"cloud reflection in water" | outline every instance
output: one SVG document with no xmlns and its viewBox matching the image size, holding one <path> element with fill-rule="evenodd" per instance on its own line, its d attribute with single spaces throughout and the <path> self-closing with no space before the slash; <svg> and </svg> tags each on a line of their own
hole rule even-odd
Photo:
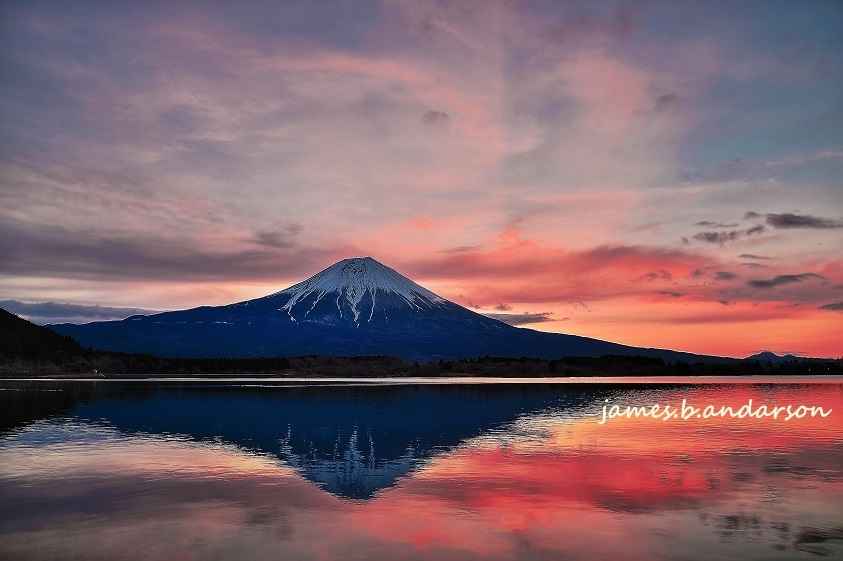
<svg viewBox="0 0 843 561">
<path fill-rule="evenodd" d="M 843 554 L 843 491 L 840 413 L 843 409 L 840 384 L 811 386 L 743 386 L 615 391 L 612 401 L 676 403 L 684 397 L 696 403 L 741 404 L 751 397 L 757 402 L 814 404 L 832 408 L 836 414 L 824 419 L 783 422 L 712 419 L 687 423 L 620 419 L 610 426 L 597 425 L 600 398 L 583 407 L 546 407 L 522 414 L 510 422 L 489 427 L 449 448 L 435 450 L 395 482 L 362 499 L 333 494 L 308 479 L 309 473 L 274 454 L 223 441 L 197 440 L 194 436 L 119 430 L 107 420 L 85 420 L 61 415 L 7 431 L 0 442 L 0 520 L 0 554 L 15 559 L 81 558 L 92 559 L 442 559 L 605 558 L 628 559 L 794 559 Z M 366 468 L 368 440 L 359 425 L 356 445 L 363 453 L 346 457 L 354 442 L 340 454 L 351 470 Z M 283 451 L 285 431 L 278 431 L 279 451 Z"/>
</svg>

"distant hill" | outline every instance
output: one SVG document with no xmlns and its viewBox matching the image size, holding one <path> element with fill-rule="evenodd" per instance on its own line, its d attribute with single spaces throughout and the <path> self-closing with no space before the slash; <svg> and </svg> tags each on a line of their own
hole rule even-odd
<svg viewBox="0 0 843 561">
<path fill-rule="evenodd" d="M 71 357 L 84 354 L 85 350 L 70 336 L 59 334 L 48 328 L 36 325 L 0 307 L 0 355 L 9 358 L 41 359 L 55 361 L 62 361 Z"/>
<path fill-rule="evenodd" d="M 789 354 L 781 356 L 769 351 L 763 351 L 747 357 L 743 360 L 758 360 L 764 362 L 769 361 L 775 364 L 776 363 L 787 361 L 799 360 L 799 357 Z"/>
</svg>

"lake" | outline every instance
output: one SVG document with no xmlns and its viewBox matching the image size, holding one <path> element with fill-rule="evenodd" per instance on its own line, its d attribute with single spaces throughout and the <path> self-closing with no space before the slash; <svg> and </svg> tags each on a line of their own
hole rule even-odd
<svg viewBox="0 0 843 561">
<path fill-rule="evenodd" d="M 597 559 L 843 559 L 843 383 L 839 380 L 660 380 L 442 380 L 436 383 L 409 380 L 172 380 L 76 381 L 0 380 L 0 559 L 133 559 L 300 559 L 304 560 Z"/>
</svg>

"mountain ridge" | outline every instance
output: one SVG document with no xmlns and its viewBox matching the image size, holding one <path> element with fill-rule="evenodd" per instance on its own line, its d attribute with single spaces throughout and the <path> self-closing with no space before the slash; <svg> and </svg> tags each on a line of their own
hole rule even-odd
<svg viewBox="0 0 843 561">
<path fill-rule="evenodd" d="M 138 352 L 171 357 L 236 357 L 322 355 L 345 356 L 370 355 L 393 355 L 409 360 L 431 360 L 490 355 L 512 357 L 529 356 L 552 359 L 568 356 L 600 356 L 606 354 L 620 354 L 656 357 L 667 361 L 706 362 L 727 362 L 735 359 L 694 354 L 671 350 L 635 347 L 574 335 L 541 332 L 525 328 L 519 328 L 475 312 L 439 296 L 369 256 L 339 261 L 301 282 L 264 297 L 222 306 L 205 306 L 144 316 L 133 316 L 120 321 L 51 325 L 55 331 L 74 337 L 84 345 L 113 351 Z"/>
<path fill-rule="evenodd" d="M 771 351 L 761 351 L 745 358 L 744 360 L 755 360 L 766 361 L 768 360 L 773 363 L 794 360 L 798 360 L 801 358 L 791 354 L 779 355 Z"/>
</svg>

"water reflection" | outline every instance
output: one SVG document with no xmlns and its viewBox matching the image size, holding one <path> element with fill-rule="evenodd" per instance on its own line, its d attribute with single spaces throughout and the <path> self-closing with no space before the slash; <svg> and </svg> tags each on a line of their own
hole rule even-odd
<svg viewBox="0 0 843 561">
<path fill-rule="evenodd" d="M 557 386 L 240 389 L 139 387 L 82 394 L 47 418 L 20 421 L 0 438 L 0 556 L 19 559 L 85 558 L 230 559 L 596 559 L 789 559 L 843 556 L 843 438 L 841 385 L 600 389 Z M 599 426 L 599 408 L 606 398 L 623 404 L 691 402 L 740 405 L 751 398 L 756 403 L 821 405 L 835 411 L 829 418 L 787 421 L 719 419 L 672 423 L 639 417 Z"/>
<path fill-rule="evenodd" d="M 91 383 L 73 387 L 74 404 L 62 403 L 56 406 L 70 419 L 107 424 L 125 434 L 179 435 L 198 441 L 230 443 L 252 451 L 276 455 L 290 465 L 301 469 L 306 477 L 332 493 L 346 498 L 367 499 L 380 489 L 387 487 L 435 454 L 527 413 L 547 407 L 568 408 L 586 403 L 593 393 L 584 388 L 566 392 L 553 385 L 455 386 L 334 386 L 308 387 L 231 385 L 227 384 Z M 45 387 L 36 392 L 13 392 L 18 401 L 28 398 L 41 404 Z M 27 410 L 26 404 L 19 404 L 17 410 Z M 55 402 L 55 393 L 46 393 Z"/>
</svg>

